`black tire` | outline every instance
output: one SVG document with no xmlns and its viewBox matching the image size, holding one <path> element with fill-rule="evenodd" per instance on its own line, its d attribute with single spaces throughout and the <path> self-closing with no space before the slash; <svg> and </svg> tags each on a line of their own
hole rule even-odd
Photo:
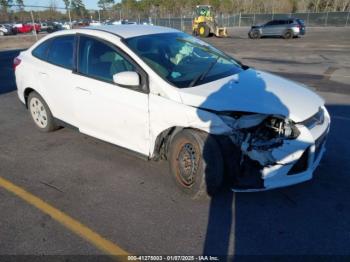
<svg viewBox="0 0 350 262">
<path fill-rule="evenodd" d="M 173 136 L 169 150 L 168 158 L 171 174 L 177 186 L 184 192 L 194 199 L 207 198 L 212 196 L 221 189 L 224 175 L 224 163 L 220 147 L 212 135 L 194 130 L 186 129 Z"/>
<path fill-rule="evenodd" d="M 48 106 L 45 101 L 37 92 L 34 91 L 29 94 L 27 102 L 28 110 L 33 120 L 33 121 L 38 129 L 43 132 L 50 132 L 55 130 L 59 128 L 56 124 L 51 112 Z"/>
<path fill-rule="evenodd" d="M 291 30 L 287 30 L 283 35 L 284 40 L 285 39 L 289 39 L 293 38 L 294 35 L 292 31 Z"/>
<path fill-rule="evenodd" d="M 199 36 L 202 37 L 208 37 L 210 33 L 210 29 L 207 25 L 203 24 L 201 24 L 200 26 L 199 24 L 197 31 Z"/>
<path fill-rule="evenodd" d="M 250 38 L 253 39 L 260 39 L 261 37 L 261 35 L 259 31 L 255 30 L 251 32 L 250 33 Z"/>
</svg>

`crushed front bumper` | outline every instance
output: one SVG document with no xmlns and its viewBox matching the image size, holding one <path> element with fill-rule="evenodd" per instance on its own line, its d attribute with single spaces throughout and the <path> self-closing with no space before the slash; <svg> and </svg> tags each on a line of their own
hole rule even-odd
<svg viewBox="0 0 350 262">
<path fill-rule="evenodd" d="M 240 175 L 245 176 L 256 176 L 255 180 L 251 179 L 247 181 L 254 181 L 251 187 L 249 184 L 242 185 L 238 183 L 232 186 L 232 190 L 236 192 L 246 192 L 263 191 L 281 187 L 284 187 L 296 184 L 312 179 L 314 170 L 317 168 L 325 152 L 325 145 L 330 126 L 330 117 L 326 109 L 324 107 L 324 118 L 323 122 L 311 127 L 309 127 L 299 124 L 297 126 L 300 132 L 300 134 L 298 138 L 290 143 L 285 143 L 275 154 L 278 160 L 274 165 L 256 167 L 251 169 Z"/>
</svg>

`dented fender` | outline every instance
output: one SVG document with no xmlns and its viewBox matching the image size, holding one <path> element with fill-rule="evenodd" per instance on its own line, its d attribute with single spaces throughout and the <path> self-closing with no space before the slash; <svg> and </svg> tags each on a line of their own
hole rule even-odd
<svg viewBox="0 0 350 262">
<path fill-rule="evenodd" d="M 183 104 L 175 101 L 170 100 L 161 96 L 151 94 L 149 95 L 150 139 L 150 150 L 149 155 L 151 159 L 153 156 L 157 137 L 164 131 L 170 128 L 174 127 L 191 128 L 200 130 L 215 135 L 231 134 L 232 129 L 218 116 L 215 113 L 189 106 Z"/>
</svg>

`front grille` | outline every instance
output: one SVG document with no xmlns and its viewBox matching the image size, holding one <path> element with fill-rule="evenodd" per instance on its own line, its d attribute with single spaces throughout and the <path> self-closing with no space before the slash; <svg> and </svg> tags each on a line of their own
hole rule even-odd
<svg viewBox="0 0 350 262">
<path fill-rule="evenodd" d="M 300 123 L 301 124 L 305 126 L 309 129 L 312 129 L 314 126 L 323 124 L 324 120 L 324 110 L 320 107 L 318 112 L 309 118 Z"/>
</svg>

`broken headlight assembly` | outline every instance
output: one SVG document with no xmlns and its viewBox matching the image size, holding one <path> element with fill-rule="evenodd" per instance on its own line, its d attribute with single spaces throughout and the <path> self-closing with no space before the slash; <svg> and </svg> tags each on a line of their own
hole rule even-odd
<svg viewBox="0 0 350 262">
<path fill-rule="evenodd" d="M 262 126 L 259 128 L 261 132 L 262 133 L 267 132 L 266 137 L 275 138 L 296 139 L 300 134 L 300 132 L 296 126 L 295 126 L 294 122 L 288 119 L 284 119 L 273 117 L 269 117 L 264 121 Z"/>
<path fill-rule="evenodd" d="M 219 115 L 225 124 L 232 128 L 232 134 L 230 134 L 231 140 L 237 145 L 242 145 L 243 143 L 248 146 L 247 150 L 251 149 L 262 150 L 266 150 L 270 148 L 277 147 L 281 145 L 285 139 L 295 139 L 299 136 L 300 132 L 293 121 L 282 117 L 259 114 L 244 114 L 224 113 Z"/>
</svg>

